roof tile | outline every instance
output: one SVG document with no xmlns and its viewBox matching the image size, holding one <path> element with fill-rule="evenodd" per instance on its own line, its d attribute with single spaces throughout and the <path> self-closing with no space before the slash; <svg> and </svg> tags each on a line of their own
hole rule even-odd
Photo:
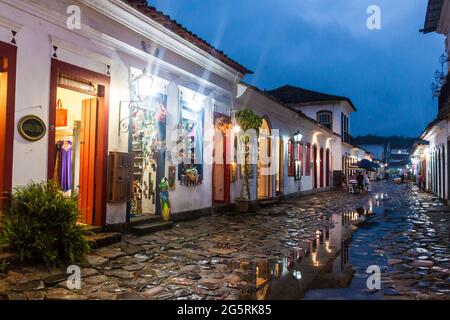
<svg viewBox="0 0 450 320">
<path fill-rule="evenodd" d="M 246 68 L 237 62 L 233 60 L 221 51 L 213 47 L 213 46 L 197 35 L 188 30 L 175 20 L 171 19 L 171 17 L 158 10 L 153 6 L 149 6 L 146 0 L 120 0 L 129 5 L 160 24 L 167 29 L 177 34 L 177 35 L 190 42 L 207 53 L 229 66 L 238 71 L 244 75 L 253 73 L 252 71 Z"/>
</svg>

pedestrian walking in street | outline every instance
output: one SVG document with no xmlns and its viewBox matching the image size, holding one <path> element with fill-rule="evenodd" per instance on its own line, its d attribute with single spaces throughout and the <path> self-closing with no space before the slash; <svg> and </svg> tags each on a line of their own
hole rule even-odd
<svg viewBox="0 0 450 320">
<path fill-rule="evenodd" d="M 422 175 L 419 175 L 418 180 L 418 185 L 419 189 L 420 189 L 424 188 L 422 186 L 423 182 L 423 178 Z"/>
<path fill-rule="evenodd" d="M 367 171 L 364 177 L 364 181 L 365 187 L 367 191 L 370 191 L 370 186 L 371 182 L 370 181 L 369 174 Z"/>
<path fill-rule="evenodd" d="M 400 176 L 401 182 L 402 185 L 404 183 L 405 175 L 403 172 Z"/>
<path fill-rule="evenodd" d="M 361 172 L 358 172 L 356 179 L 357 179 L 358 187 L 358 188 L 360 192 L 364 191 L 364 177 Z"/>
</svg>

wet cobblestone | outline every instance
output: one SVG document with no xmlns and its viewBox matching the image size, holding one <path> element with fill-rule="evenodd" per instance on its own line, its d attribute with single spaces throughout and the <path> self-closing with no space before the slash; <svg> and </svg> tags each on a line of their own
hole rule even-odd
<svg viewBox="0 0 450 320">
<path fill-rule="evenodd" d="M 326 192 L 283 201 L 278 205 L 263 209 L 256 214 L 216 215 L 178 224 L 173 229 L 159 232 L 144 237 L 126 236 L 121 243 L 93 251 L 82 267 L 82 289 L 68 290 L 63 276 L 64 270 L 30 266 L 14 267 L 5 275 L 0 275 L 0 298 L 9 299 L 177 299 L 302 298 L 309 289 L 316 290 L 349 286 L 354 272 L 375 263 L 382 265 L 382 289 L 378 293 L 379 298 L 394 299 L 450 299 L 449 211 L 438 199 L 409 185 L 396 185 L 383 183 L 374 183 L 373 191 L 369 194 L 352 195 L 341 192 Z M 361 259 L 341 261 L 338 276 L 325 276 L 315 280 L 316 270 L 329 267 L 342 252 L 340 244 L 352 240 L 347 238 L 356 228 L 353 223 L 343 222 L 357 220 L 361 223 L 350 246 L 370 247 L 371 253 Z M 355 208 L 364 208 L 363 212 L 369 212 L 375 205 L 384 209 L 372 217 L 360 221 L 361 212 Z M 348 230 L 348 234 L 332 242 L 338 228 Z M 363 286 L 351 289 L 361 291 L 363 298 L 372 295 Z M 364 243 L 365 234 L 372 236 L 370 243 Z M 361 272 L 354 277 L 362 277 Z M 326 298 L 319 293 L 318 298 Z M 377 237 L 380 226 L 382 231 Z"/>
</svg>

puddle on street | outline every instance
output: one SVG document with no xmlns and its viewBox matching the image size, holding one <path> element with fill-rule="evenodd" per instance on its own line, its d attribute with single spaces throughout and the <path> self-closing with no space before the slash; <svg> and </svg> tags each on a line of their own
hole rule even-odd
<svg viewBox="0 0 450 320">
<path fill-rule="evenodd" d="M 382 205 L 387 198 L 387 194 L 377 194 L 377 196 L 370 200 L 366 209 L 359 208 L 352 212 L 348 212 L 322 217 L 334 225 L 334 228 L 317 230 L 314 239 L 307 241 L 303 241 L 294 246 L 289 256 L 276 260 L 261 260 L 253 262 L 232 262 L 231 266 L 239 275 L 245 284 L 240 283 L 241 293 L 240 299 L 255 299 L 259 300 L 276 299 L 353 299 L 362 298 L 367 299 L 380 297 L 378 293 L 370 293 L 365 290 L 367 274 L 365 272 L 368 265 L 380 263 L 379 259 L 371 251 L 370 244 L 372 240 L 364 230 L 352 234 L 357 222 L 362 226 L 371 224 L 371 216 L 383 214 Z M 370 234 L 375 232 L 371 229 Z"/>
</svg>

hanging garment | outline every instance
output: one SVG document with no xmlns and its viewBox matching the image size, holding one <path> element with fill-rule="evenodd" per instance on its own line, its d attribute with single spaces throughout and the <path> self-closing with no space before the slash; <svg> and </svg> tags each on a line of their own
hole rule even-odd
<svg viewBox="0 0 450 320">
<path fill-rule="evenodd" d="M 72 186 L 72 141 L 59 141 L 60 149 L 60 172 L 59 177 L 61 190 L 65 192 L 71 190 Z"/>
<path fill-rule="evenodd" d="M 60 186 L 61 182 L 60 181 L 60 176 L 61 158 L 61 144 L 58 142 L 55 147 L 55 166 L 53 174 L 53 178 L 56 183 Z"/>
</svg>

